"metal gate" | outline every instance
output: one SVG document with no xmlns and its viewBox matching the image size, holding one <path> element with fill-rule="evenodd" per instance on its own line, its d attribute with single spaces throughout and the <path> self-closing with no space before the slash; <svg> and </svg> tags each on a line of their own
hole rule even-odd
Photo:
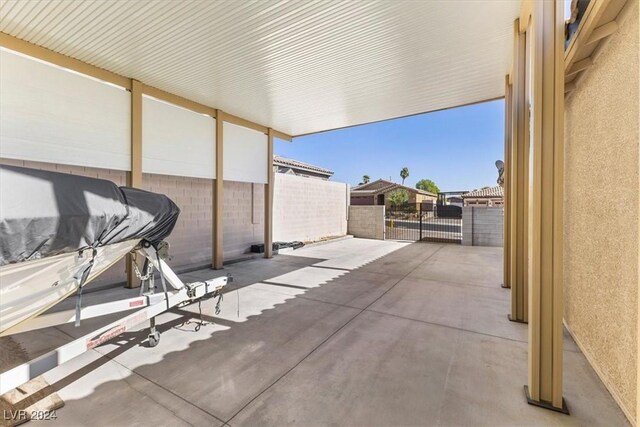
<svg viewBox="0 0 640 427">
<path fill-rule="evenodd" d="M 385 214 L 385 238 L 395 240 L 423 241 L 457 243 L 462 243 L 462 207 L 450 205 L 436 205 L 429 202 L 416 205 L 408 205 L 386 209 Z"/>
</svg>

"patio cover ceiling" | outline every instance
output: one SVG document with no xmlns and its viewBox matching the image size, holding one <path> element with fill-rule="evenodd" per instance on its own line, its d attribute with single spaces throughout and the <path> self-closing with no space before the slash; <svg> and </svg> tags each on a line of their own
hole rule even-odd
<svg viewBox="0 0 640 427">
<path fill-rule="evenodd" d="M 60 1 L 0 0 L 0 31 L 107 70 L 293 135 L 300 135 L 458 106 L 504 96 L 504 76 L 510 69 L 514 19 L 519 15 L 520 0 L 364 1 L 257 1 Z"/>
</svg>

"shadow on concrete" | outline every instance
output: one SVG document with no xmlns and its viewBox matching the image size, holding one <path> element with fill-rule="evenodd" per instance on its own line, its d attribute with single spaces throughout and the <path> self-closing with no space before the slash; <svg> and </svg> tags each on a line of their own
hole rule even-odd
<svg viewBox="0 0 640 427">
<path fill-rule="evenodd" d="M 51 383 L 68 405 L 58 413 L 60 424 L 74 425 L 93 418 L 95 425 L 119 425 L 146 413 L 144 424 L 190 423 L 212 425 L 270 423 L 278 425 L 284 420 L 369 424 L 375 421 L 371 416 L 394 416 L 396 421 L 411 424 L 414 419 L 467 423 L 471 420 L 507 421 L 526 412 L 532 422 L 565 424 L 565 419 L 533 411 L 519 395 L 526 373 L 526 342 L 518 338 L 526 326 L 507 322 L 508 291 L 500 288 L 500 250 L 466 248 L 456 245 L 417 243 L 370 242 L 348 250 L 348 246 L 334 258 L 310 250 L 310 256 L 279 256 L 271 260 L 250 260 L 219 271 L 203 270 L 183 275 L 184 281 L 205 280 L 231 273 L 236 279 L 225 293 L 222 312 L 216 316 L 214 299 L 175 309 L 157 318 L 162 337 L 157 347 L 146 348 L 146 329 L 120 335 L 69 367 Z M 568 363 L 579 367 L 569 369 L 570 384 L 577 370 L 594 396 L 573 400 L 574 417 L 566 420 L 599 421 L 589 413 L 604 414 L 602 419 L 625 422 L 611 399 L 575 347 Z M 496 377 L 501 379 L 491 393 L 510 403 L 497 411 L 492 405 L 479 404 L 486 394 L 482 392 Z M 79 336 L 85 332 L 60 328 L 68 336 Z M 460 405 L 462 398 L 468 410 L 453 410 L 450 404 Z M 346 363 L 346 371 L 332 372 L 332 366 Z M 375 378 L 386 373 L 393 376 L 381 383 Z M 394 401 L 399 392 L 402 387 L 403 404 Z M 311 390 L 296 388 L 302 383 Z M 127 399 L 138 399 L 127 406 Z M 436 281 L 444 276 L 449 282 Z"/>
</svg>

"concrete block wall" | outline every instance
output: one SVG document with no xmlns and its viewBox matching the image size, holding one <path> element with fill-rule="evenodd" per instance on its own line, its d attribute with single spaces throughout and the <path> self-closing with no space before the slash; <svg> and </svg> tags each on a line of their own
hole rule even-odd
<svg viewBox="0 0 640 427">
<path fill-rule="evenodd" d="M 385 240 L 385 207 L 381 205 L 379 206 L 356 206 L 349 206 L 348 234 L 352 235 L 355 237 Z"/>
<path fill-rule="evenodd" d="M 175 228 L 168 240 L 171 246 L 170 252 L 172 257 L 170 265 L 178 269 L 210 265 L 211 261 L 212 241 L 212 202 L 213 180 L 208 179 L 149 174 L 143 174 L 143 187 L 147 190 L 167 195 L 181 208 L 181 214 Z M 249 251 L 252 244 L 264 242 L 264 185 L 232 181 L 224 181 L 223 217 L 223 246 L 225 261 L 237 258 Z"/>
<path fill-rule="evenodd" d="M 223 217 L 223 228 L 224 232 L 223 245 L 225 260 L 237 258 L 250 251 L 251 244 L 264 242 L 264 185 L 233 181 L 224 181 Z"/>
<path fill-rule="evenodd" d="M 503 208 L 493 207 L 476 207 L 468 206 L 463 208 L 463 234 L 462 245 L 503 247 L 503 230 L 504 212 Z"/>
<path fill-rule="evenodd" d="M 213 181 L 209 179 L 153 174 L 145 174 L 143 176 L 143 189 L 166 195 L 177 204 L 181 211 L 178 221 L 173 231 L 167 240 L 169 242 L 171 259 L 169 263 L 172 267 L 180 269 L 211 264 L 212 230 L 212 201 Z"/>
<path fill-rule="evenodd" d="M 324 237 L 345 235 L 347 231 L 347 212 L 349 187 L 345 184 L 276 173 L 274 192 L 274 240 L 317 240 Z M 212 231 L 212 202 L 213 180 L 207 179 L 144 173 L 142 189 L 167 195 L 180 207 L 181 213 L 173 232 L 169 237 L 171 259 L 169 265 L 178 270 L 206 266 L 211 263 Z M 250 245 L 264 242 L 264 185 L 232 181 L 224 181 L 223 222 L 224 239 L 223 244 L 225 260 L 237 258 L 250 251 Z M 0 159 L 0 164 L 5 164 L 86 176 L 109 180 L 120 186 L 126 185 L 127 172 L 115 170 L 8 159 Z M 126 280 L 126 264 L 121 260 L 101 275 L 94 283 L 101 284 L 122 282 Z"/>
<path fill-rule="evenodd" d="M 212 202 L 213 180 L 207 179 L 144 173 L 142 189 L 167 195 L 177 204 L 181 211 L 177 224 L 169 238 L 171 259 L 169 265 L 178 270 L 210 265 L 211 261 L 212 231 Z M 264 185 L 229 181 L 225 181 L 224 216 L 224 245 L 225 259 L 233 259 L 249 251 L 251 244 L 263 242 L 264 214 Z M 127 172 L 123 171 L 1 158 L 0 164 L 4 164 L 92 177 L 109 180 L 120 186 L 126 185 Z M 95 280 L 95 284 L 117 283 L 126 281 L 126 266 L 122 259 Z"/>
<path fill-rule="evenodd" d="M 274 185 L 273 218 L 273 241 L 316 241 L 326 237 L 347 235 L 347 210 L 349 203 L 350 190 L 347 184 L 291 175 L 276 173 Z"/>
</svg>

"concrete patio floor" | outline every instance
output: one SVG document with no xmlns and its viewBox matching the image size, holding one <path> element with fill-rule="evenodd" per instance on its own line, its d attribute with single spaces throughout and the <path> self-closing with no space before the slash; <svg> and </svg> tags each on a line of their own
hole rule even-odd
<svg viewBox="0 0 640 427">
<path fill-rule="evenodd" d="M 224 297 L 221 314 L 214 316 L 214 299 L 201 303 L 205 320 L 212 321 L 196 333 L 197 304 L 167 313 L 158 318 L 162 337 L 157 348 L 145 347 L 146 331 L 128 333 L 44 375 L 66 403 L 53 424 L 69 426 L 160 425 L 395 425 L 592 425 L 615 426 L 628 425 L 626 419 L 571 338 L 565 333 L 565 396 L 572 414 L 568 416 L 527 405 L 523 392 L 527 371 L 527 326 L 508 321 L 510 291 L 502 288 L 502 249 L 439 244 L 350 239 L 304 248 L 268 260 L 257 259 L 230 265 L 221 271 L 203 270 L 181 275 L 184 281 L 204 280 L 229 273 L 236 279 Z M 82 334 L 118 316 L 84 321 L 79 329 L 70 325 L 14 336 L 14 340 L 32 357 Z M 87 305 L 115 297 L 122 298 L 137 290 L 113 289 L 85 294 Z"/>
</svg>

